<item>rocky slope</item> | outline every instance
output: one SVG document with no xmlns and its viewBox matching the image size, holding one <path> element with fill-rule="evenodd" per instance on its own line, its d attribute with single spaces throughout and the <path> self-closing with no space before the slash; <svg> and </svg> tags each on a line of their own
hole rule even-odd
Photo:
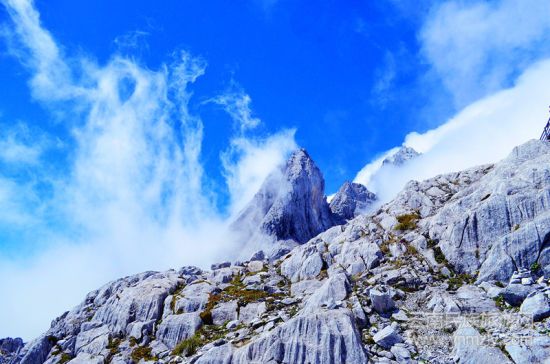
<svg viewBox="0 0 550 364">
<path fill-rule="evenodd" d="M 360 215 L 343 224 L 326 229 L 274 261 L 264 260 L 264 254 L 258 252 L 250 261 L 215 264 L 210 271 L 189 267 L 163 272 L 148 272 L 114 281 L 89 294 L 81 304 L 55 320 L 48 332 L 22 347 L 9 343 L 3 360 L 12 363 L 237 363 L 542 363 L 550 361 L 550 285 L 549 239 L 550 233 L 550 142 L 532 141 L 516 148 L 503 162 L 440 176 L 421 182 L 411 181 L 395 199 L 370 215 Z M 316 180 L 321 188 L 317 172 L 302 151 L 294 156 L 292 164 L 308 171 L 283 171 L 285 176 L 296 176 L 296 180 Z M 269 210 L 289 192 L 278 192 L 268 199 Z M 306 190 L 305 198 L 319 202 L 321 191 Z"/>
</svg>

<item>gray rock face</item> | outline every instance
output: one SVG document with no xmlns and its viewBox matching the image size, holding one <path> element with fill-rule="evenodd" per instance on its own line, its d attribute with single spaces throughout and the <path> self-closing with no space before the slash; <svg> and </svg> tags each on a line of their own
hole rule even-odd
<svg viewBox="0 0 550 364">
<path fill-rule="evenodd" d="M 531 315 L 533 316 L 533 320 L 538 321 L 542 320 L 550 316 L 550 291 L 548 292 L 537 292 L 527 297 L 522 303 L 520 308 L 520 312 Z"/>
<path fill-rule="evenodd" d="M 360 335 L 356 327 L 352 316 L 348 310 L 341 309 L 323 312 L 306 315 L 301 315 L 288 321 L 267 334 L 262 336 L 241 348 L 235 349 L 228 345 L 208 352 L 195 362 L 200 364 L 211 363 L 229 363 L 234 364 L 257 363 L 313 363 L 317 364 L 342 363 L 365 363 L 367 358 L 362 345 Z"/>
<path fill-rule="evenodd" d="M 315 312 L 322 307 L 335 308 L 338 304 L 342 305 L 349 292 L 349 283 L 345 274 L 343 273 L 339 273 L 327 279 L 323 285 L 309 298 L 302 312 Z"/>
<path fill-rule="evenodd" d="M 383 166 L 387 165 L 400 166 L 404 164 L 408 161 L 421 155 L 417 151 L 410 147 L 403 146 L 394 154 L 388 157 L 384 160 L 382 164 Z"/>
<path fill-rule="evenodd" d="M 324 179 L 320 171 L 306 151 L 302 149 L 293 153 L 285 165 L 271 174 L 266 180 L 257 194 L 230 227 L 247 241 L 253 236 L 255 240 L 260 235 L 264 234 L 279 240 L 292 240 L 299 243 L 303 243 L 334 225 L 332 215 L 324 195 Z"/>
<path fill-rule="evenodd" d="M 216 308 L 212 310 L 212 320 L 215 325 L 222 325 L 229 321 L 236 320 L 238 317 L 238 305 L 236 301 L 229 301 L 231 302 L 220 303 Z"/>
<path fill-rule="evenodd" d="M 345 182 L 339 190 L 334 196 L 330 203 L 330 209 L 334 215 L 337 222 L 342 223 L 355 217 L 359 214 L 366 211 L 369 206 L 376 200 L 376 195 L 368 190 L 365 186 L 357 183 Z"/>
<path fill-rule="evenodd" d="M 513 272 L 521 268 L 528 268 L 536 262 L 540 265 L 545 274 L 550 270 L 550 143 L 534 140 L 514 149 L 512 153 L 478 181 L 454 195 L 451 201 L 444 206 L 431 221 L 429 229 L 431 238 L 437 241 L 446 258 L 458 271 L 472 274 L 479 269 L 479 280 L 495 279 L 506 283 Z"/>
<path fill-rule="evenodd" d="M 24 344 L 22 338 L 5 338 L 0 340 L 0 364 L 5 364 L 9 363 L 17 357 L 19 353 L 23 348 Z"/>
<path fill-rule="evenodd" d="M 135 321 L 139 321 L 143 322 L 160 319 L 163 308 L 165 298 L 175 289 L 178 283 L 177 274 L 172 274 L 156 273 L 137 282 L 123 282 L 129 285 L 123 285 L 120 287 L 107 287 L 106 290 L 115 290 L 96 312 L 93 319 L 109 326 L 112 331 L 126 334 L 128 324 Z"/>
<path fill-rule="evenodd" d="M 505 349 L 516 364 L 528 364 L 543 363 L 547 364 L 549 362 L 550 354 L 550 337 L 546 336 L 540 336 L 533 339 L 534 340 L 521 344 L 512 344 L 506 345 Z"/>
<path fill-rule="evenodd" d="M 292 255 L 281 264 L 281 273 L 293 282 L 296 282 L 305 279 L 313 278 L 319 275 L 324 266 L 324 262 L 321 254 L 318 250 L 316 246 L 302 246 L 294 250 Z"/>
<path fill-rule="evenodd" d="M 164 343 L 168 348 L 173 349 L 179 342 L 192 336 L 195 332 L 202 325 L 202 321 L 200 318 L 198 313 L 183 313 L 185 314 L 171 315 L 163 319 L 157 330 L 157 339 Z"/>
</svg>

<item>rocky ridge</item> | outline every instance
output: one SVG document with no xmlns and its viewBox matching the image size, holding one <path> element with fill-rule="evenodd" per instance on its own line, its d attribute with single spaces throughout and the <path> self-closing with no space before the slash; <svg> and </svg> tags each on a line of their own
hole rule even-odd
<svg viewBox="0 0 550 364">
<path fill-rule="evenodd" d="M 147 272 L 117 280 L 89 293 L 81 304 L 53 321 L 48 331 L 23 347 L 10 344 L 6 351 L 2 345 L 1 361 L 12 363 L 316 363 L 493 363 L 538 363 L 550 361 L 550 261 L 550 142 L 532 141 L 517 148 L 502 162 L 435 177 L 421 182 L 411 181 L 396 198 L 373 213 L 355 217 L 343 224 L 327 228 L 288 253 L 271 261 L 260 251 L 247 261 L 215 264 L 210 271 L 189 267 L 163 272 Z M 319 180 L 302 153 L 297 158 L 309 172 L 295 171 L 289 175 Z M 320 202 L 318 191 L 307 190 L 304 196 Z M 292 195 L 278 193 L 266 200 L 273 201 Z"/>
</svg>

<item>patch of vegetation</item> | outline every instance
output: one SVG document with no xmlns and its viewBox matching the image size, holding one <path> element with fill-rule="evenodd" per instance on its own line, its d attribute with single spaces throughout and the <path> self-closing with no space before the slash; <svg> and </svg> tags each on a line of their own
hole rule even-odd
<svg viewBox="0 0 550 364">
<path fill-rule="evenodd" d="M 496 284 L 494 285 L 500 288 L 504 288 L 505 286 L 502 282 L 498 281 L 497 281 L 493 284 Z"/>
<path fill-rule="evenodd" d="M 432 249 L 437 246 L 438 242 L 430 238 L 427 238 L 427 247 Z"/>
<path fill-rule="evenodd" d="M 398 224 L 393 228 L 396 230 L 403 231 L 416 229 L 417 225 L 417 221 L 420 219 L 420 215 L 416 212 L 414 213 L 406 214 L 398 216 L 397 217 Z"/>
<path fill-rule="evenodd" d="M 395 285 L 395 288 L 398 289 L 407 293 L 410 293 L 415 292 L 419 290 L 419 287 L 413 286 L 412 287 L 404 284 L 402 283 Z"/>
<path fill-rule="evenodd" d="M 56 337 L 52 335 L 47 336 L 46 338 L 48 341 L 52 346 L 56 344 L 57 344 L 57 343 L 59 339 Z"/>
<path fill-rule="evenodd" d="M 132 347 L 136 346 L 138 342 L 136 338 L 132 336 L 130 336 L 129 339 L 129 343 L 130 347 Z"/>
<path fill-rule="evenodd" d="M 246 304 L 266 299 L 269 295 L 268 293 L 262 290 L 251 290 L 246 288 L 241 279 L 241 275 L 235 275 L 229 285 L 229 286 L 219 293 L 215 294 L 210 294 L 208 302 L 204 310 L 200 313 L 200 317 L 206 325 L 212 325 L 212 309 L 219 303 L 236 300 L 239 308 L 246 305 Z"/>
<path fill-rule="evenodd" d="M 496 306 L 502 310 L 504 310 L 506 308 L 506 304 L 504 300 L 503 296 L 499 295 L 493 299 L 495 302 Z"/>
<path fill-rule="evenodd" d="M 541 267 L 540 263 L 536 262 L 532 263 L 530 268 L 532 273 L 534 273 L 538 272 L 541 268 Z"/>
<path fill-rule="evenodd" d="M 172 352 L 172 355 L 183 356 L 191 356 L 195 354 L 199 348 L 211 342 L 219 339 L 224 337 L 228 333 L 224 328 L 217 326 L 211 325 L 207 325 L 202 327 L 194 333 L 194 335 L 188 338 L 183 340 L 176 345 Z"/>
<path fill-rule="evenodd" d="M 288 313 L 291 318 L 295 316 L 298 312 L 299 310 L 297 305 L 296 305 L 292 307 L 291 307 Z"/>
<path fill-rule="evenodd" d="M 109 353 L 105 361 L 108 363 L 110 363 L 112 359 L 112 357 L 116 355 L 119 351 L 119 346 L 121 342 L 121 338 L 115 338 L 109 337 L 107 348 L 109 351 Z"/>
<path fill-rule="evenodd" d="M 512 231 L 516 231 L 519 230 L 520 226 L 519 224 L 515 224 L 512 229 Z"/>
<path fill-rule="evenodd" d="M 137 363 L 141 360 L 148 361 L 155 361 L 159 359 L 156 357 L 151 354 L 152 350 L 153 349 L 149 347 L 139 346 L 132 351 L 131 355 L 131 359 L 136 363 Z"/>
<path fill-rule="evenodd" d="M 73 356 L 71 354 L 67 353 L 63 353 L 61 356 L 60 361 L 59 359 L 58 364 L 64 364 L 68 362 L 73 359 Z"/>
<path fill-rule="evenodd" d="M 475 281 L 475 277 L 472 276 L 468 274 L 462 273 L 464 274 L 459 274 L 452 277 L 448 279 L 448 281 L 449 285 L 448 290 L 453 290 L 453 291 L 461 287 L 462 285 L 467 284 L 473 284 Z"/>
<path fill-rule="evenodd" d="M 434 246 L 432 249 L 434 253 L 434 257 L 437 263 L 439 264 L 443 264 L 447 265 L 448 263 L 448 262 L 440 247 L 438 246 Z"/>
<path fill-rule="evenodd" d="M 56 345 L 52 351 L 51 355 L 54 356 L 55 356 L 59 355 L 62 351 L 61 347 L 57 345 Z"/>
<path fill-rule="evenodd" d="M 172 298 L 170 304 L 170 308 L 172 312 L 172 313 L 177 314 L 183 313 L 183 311 L 178 310 L 178 312 L 176 312 L 175 307 L 177 300 L 181 295 L 181 291 L 185 288 L 185 284 L 181 283 L 178 283 L 174 292 L 173 294 L 172 292 Z"/>
<path fill-rule="evenodd" d="M 406 251 L 408 255 L 414 256 L 418 256 L 418 251 L 412 244 L 408 243 L 406 245 Z"/>
<path fill-rule="evenodd" d="M 368 345 L 374 345 L 375 343 L 375 342 L 372 335 L 368 334 L 367 333 L 364 337 L 363 342 Z"/>
</svg>

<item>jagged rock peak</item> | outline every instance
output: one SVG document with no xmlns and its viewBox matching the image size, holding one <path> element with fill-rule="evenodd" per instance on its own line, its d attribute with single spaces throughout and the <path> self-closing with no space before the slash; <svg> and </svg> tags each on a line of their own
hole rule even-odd
<svg viewBox="0 0 550 364">
<path fill-rule="evenodd" d="M 415 158 L 421 154 L 414 149 L 406 146 L 402 146 L 396 153 L 388 157 L 383 161 L 383 165 L 389 165 L 400 166 L 410 160 Z"/>
<path fill-rule="evenodd" d="M 299 243 L 303 243 L 334 225 L 333 219 L 324 194 L 325 182 L 321 172 L 304 148 L 293 152 L 285 164 L 270 174 L 252 200 L 241 213 L 232 225 L 233 230 L 250 239 L 257 239 L 259 234 L 265 234 L 277 240 L 290 240 Z"/>
<path fill-rule="evenodd" d="M 375 194 L 367 189 L 364 185 L 347 181 L 346 181 L 332 199 L 329 206 L 336 219 L 342 223 L 355 217 L 366 210 L 377 198 Z"/>
</svg>

